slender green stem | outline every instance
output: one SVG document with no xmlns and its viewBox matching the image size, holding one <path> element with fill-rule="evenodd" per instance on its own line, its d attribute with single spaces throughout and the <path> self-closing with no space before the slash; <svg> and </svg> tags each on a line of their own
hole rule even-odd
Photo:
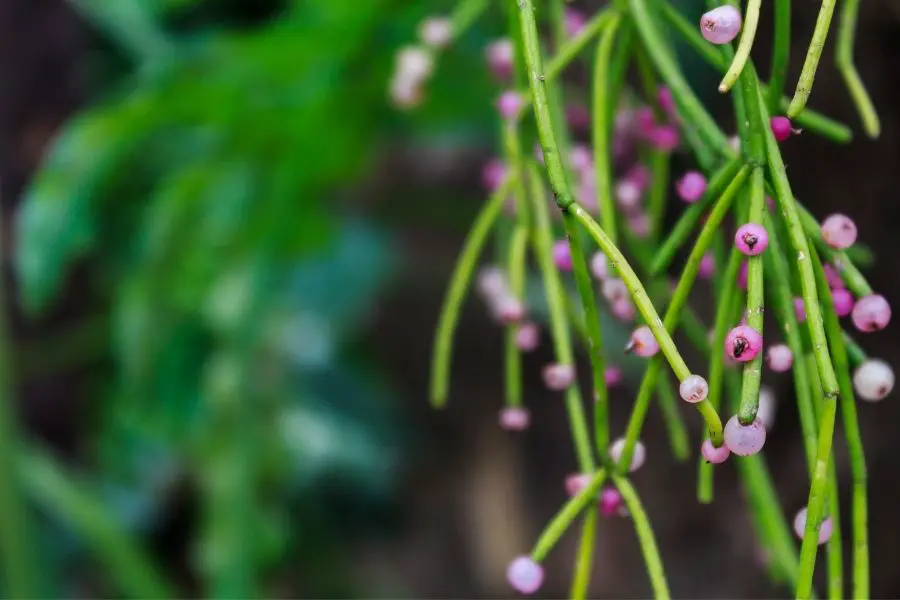
<svg viewBox="0 0 900 600">
<path fill-rule="evenodd" d="M 673 454 L 676 460 L 680 462 L 686 461 L 690 456 L 690 443 L 687 428 L 680 412 L 679 401 L 669 380 L 664 375 L 658 387 L 657 393 Z"/>
<path fill-rule="evenodd" d="M 671 153 L 653 149 L 650 153 L 649 166 L 652 180 L 647 202 L 647 213 L 650 223 L 649 237 L 651 241 L 657 240 L 659 236 L 663 223 L 668 196 Z"/>
<path fill-rule="evenodd" d="M 880 134 L 881 127 L 879 118 L 871 99 L 861 79 L 853 59 L 853 50 L 859 6 L 859 0 L 843 0 L 837 35 L 836 58 L 836 65 L 844 79 L 854 103 L 860 115 L 866 134 L 872 138 L 877 138 Z"/>
<path fill-rule="evenodd" d="M 486 9 L 488 4 L 488 0 L 461 0 L 457 5 L 450 18 L 454 38 L 459 38 L 481 15 Z"/>
<path fill-rule="evenodd" d="M 834 11 L 836 0 L 822 0 L 811 42 L 807 54 L 794 95 L 787 110 L 787 116 L 792 119 L 799 114 L 805 106 L 811 92 L 817 68 L 822 54 Z"/>
<path fill-rule="evenodd" d="M 774 35 L 770 76 L 769 81 L 769 88 L 766 94 L 768 101 L 769 112 L 774 113 L 779 110 L 787 73 L 790 52 L 791 30 L 791 0 L 775 0 L 774 9 Z"/>
<path fill-rule="evenodd" d="M 856 266 L 848 257 L 846 251 L 835 250 L 827 245 L 821 235 L 821 226 L 815 218 L 806 208 L 798 204 L 799 217 L 804 230 L 807 236 L 814 241 L 819 251 L 827 260 L 838 268 L 849 289 L 858 296 L 865 296 L 873 293 L 872 287 Z"/>
<path fill-rule="evenodd" d="M 546 526 L 536 542 L 531 553 L 531 558 L 537 562 L 543 562 L 546 557 L 579 514 L 592 504 L 596 503 L 598 494 L 606 478 L 606 472 L 600 468 L 593 476 L 586 486 L 577 494 L 570 499 Z"/>
<path fill-rule="evenodd" d="M 833 455 L 829 462 L 829 472 L 828 513 L 832 523 L 832 533 L 827 545 L 828 589 L 829 600 L 844 600 L 844 588 L 842 538 L 839 502 L 837 472 Z"/>
<path fill-rule="evenodd" d="M 447 293 L 444 299 L 435 337 L 431 370 L 430 399 L 434 407 L 441 408 L 446 405 L 448 394 L 452 344 L 458 322 L 460 310 L 474 273 L 479 255 L 509 193 L 511 180 L 507 179 L 498 188 L 481 209 L 466 239 L 451 278 Z"/>
<path fill-rule="evenodd" d="M 574 600 L 582 600 L 586 599 L 593 567 L 593 557 L 597 527 L 597 507 L 587 509 L 582 528 L 582 535 L 579 546 L 573 579 L 569 596 Z"/>
<path fill-rule="evenodd" d="M 592 127 L 595 174 L 601 223 L 613 242 L 617 243 L 616 215 L 613 197 L 611 142 L 612 123 L 608 115 L 615 111 L 608 106 L 618 104 L 618 96 L 610 94 L 617 91 L 610 87 L 612 50 L 621 19 L 619 13 L 614 13 L 611 17 L 608 25 L 601 35 L 597 46 L 592 85 Z"/>
<path fill-rule="evenodd" d="M 846 330 L 842 332 L 843 339 L 848 358 L 852 367 L 857 367 L 868 359 L 866 352 L 865 352 Z"/>
<path fill-rule="evenodd" d="M 627 479 L 618 475 L 611 476 L 627 507 L 634 523 L 636 532 L 639 539 L 654 595 L 657 600 L 664 600 L 670 598 L 670 594 L 661 559 L 650 522 L 636 491 Z"/>
<path fill-rule="evenodd" d="M 755 37 L 759 19 L 761 0 L 749 0 L 746 8 L 740 41 L 730 66 L 719 85 L 719 92 L 724 93 L 730 90 L 737 81 L 749 57 Z"/>
<path fill-rule="evenodd" d="M 506 404 L 510 406 L 522 406 L 522 358 L 516 343 L 518 326 L 513 324 L 507 327 L 505 343 L 505 366 Z M 523 300 L 525 284 L 525 274 L 526 252 L 528 241 L 528 228 L 520 224 L 514 231 L 510 241 L 508 271 L 510 293 L 519 300 Z"/>
</svg>

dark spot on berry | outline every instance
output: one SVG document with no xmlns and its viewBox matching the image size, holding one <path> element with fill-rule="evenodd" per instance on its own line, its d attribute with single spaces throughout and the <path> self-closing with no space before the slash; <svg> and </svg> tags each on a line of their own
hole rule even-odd
<svg viewBox="0 0 900 600">
<path fill-rule="evenodd" d="M 733 354 L 735 358 L 738 358 L 745 352 L 749 345 L 747 339 L 740 337 L 735 339 L 733 346 Z"/>
<path fill-rule="evenodd" d="M 745 234 L 743 239 L 746 245 L 752 250 L 758 242 L 758 236 L 751 234 Z"/>
</svg>

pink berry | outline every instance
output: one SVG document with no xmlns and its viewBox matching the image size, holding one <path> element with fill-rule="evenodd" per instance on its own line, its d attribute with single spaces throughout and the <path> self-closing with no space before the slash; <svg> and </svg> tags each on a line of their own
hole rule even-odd
<svg viewBox="0 0 900 600">
<path fill-rule="evenodd" d="M 517 406 L 506 406 L 499 412 L 499 423 L 502 428 L 507 431 L 523 431 L 529 428 L 530 422 L 530 413 L 526 408 Z"/>
<path fill-rule="evenodd" d="M 680 141 L 680 137 L 677 128 L 671 125 L 660 125 L 655 127 L 649 138 L 650 144 L 656 149 L 665 152 L 670 152 L 677 148 Z"/>
<path fill-rule="evenodd" d="M 636 315 L 636 310 L 634 305 L 630 298 L 626 298 L 612 303 L 610 310 L 615 318 L 622 322 L 629 323 L 633 321 Z"/>
<path fill-rule="evenodd" d="M 746 289 L 747 284 L 749 267 L 747 262 L 745 260 L 741 266 L 738 276 L 737 281 L 738 287 L 743 290 Z"/>
<path fill-rule="evenodd" d="M 714 44 L 725 44 L 731 42 L 737 35 L 741 29 L 742 21 L 742 16 L 738 9 L 731 5 L 726 4 L 709 11 L 702 15 L 700 22 L 700 29 L 703 36 L 706 40 Z"/>
<path fill-rule="evenodd" d="M 578 144 L 572 147 L 569 154 L 571 166 L 574 170 L 579 172 L 586 171 L 592 168 L 593 164 L 593 160 L 591 152 L 586 145 Z"/>
<path fill-rule="evenodd" d="M 582 31 L 587 21 L 585 15 L 575 9 L 565 8 L 564 23 L 566 32 L 569 37 L 575 37 Z"/>
<path fill-rule="evenodd" d="M 566 476 L 565 483 L 566 494 L 571 497 L 576 495 L 586 488 L 592 478 L 591 474 L 579 473 Z"/>
<path fill-rule="evenodd" d="M 489 69 L 496 78 L 502 81 L 508 80 L 512 74 L 514 66 L 514 47 L 512 41 L 507 38 L 501 38 L 490 43 L 486 49 L 486 57 Z"/>
<path fill-rule="evenodd" d="M 650 140 L 656 128 L 656 121 L 652 109 L 649 107 L 645 106 L 637 109 L 634 114 L 634 118 L 637 135 L 643 139 Z"/>
<path fill-rule="evenodd" d="M 451 20 L 445 17 L 430 17 L 422 22 L 419 31 L 421 41 L 426 45 L 437 49 L 445 48 L 453 38 L 453 29 Z"/>
<path fill-rule="evenodd" d="M 626 353 L 632 352 L 638 356 L 645 357 L 649 357 L 655 355 L 660 349 L 657 341 L 651 330 L 648 326 L 644 325 L 639 327 L 632 332 L 630 339 L 625 349 Z"/>
<path fill-rule="evenodd" d="M 554 363 L 544 367 L 542 374 L 546 387 L 553 391 L 563 391 L 572 385 L 575 380 L 575 373 L 573 365 Z"/>
<path fill-rule="evenodd" d="M 777 398 L 771 387 L 762 384 L 759 391 L 757 418 L 760 420 L 767 431 L 773 426 L 777 408 Z"/>
<path fill-rule="evenodd" d="M 660 87 L 657 94 L 657 97 L 660 107 L 670 116 L 675 114 L 676 108 L 673 96 L 671 90 L 667 87 Z"/>
<path fill-rule="evenodd" d="M 851 246 L 855 243 L 857 236 L 857 228 L 853 220 L 842 214 L 833 214 L 826 218 L 821 225 L 821 234 L 824 241 L 830 246 L 837 249 L 842 250 Z"/>
<path fill-rule="evenodd" d="M 766 353 L 766 361 L 770 369 L 776 372 L 787 372 L 792 366 L 793 360 L 793 356 L 792 352 L 788 346 L 784 344 L 777 344 L 770 347 Z"/>
<path fill-rule="evenodd" d="M 712 444 L 711 440 L 707 439 L 703 443 L 701 447 L 701 453 L 706 461 L 713 464 L 719 464 L 725 462 L 732 452 L 725 443 L 717 448 Z"/>
<path fill-rule="evenodd" d="M 492 301 L 504 297 L 508 291 L 506 277 L 505 273 L 499 268 L 495 266 L 490 266 L 482 269 L 478 274 L 476 284 L 478 292 L 483 296 L 485 300 Z"/>
<path fill-rule="evenodd" d="M 616 183 L 614 191 L 615 198 L 619 206 L 626 211 L 632 210 L 640 204 L 642 193 L 639 187 L 632 181 L 624 178 Z"/>
<path fill-rule="evenodd" d="M 621 381 L 623 376 L 621 371 L 622 370 L 615 366 L 607 366 L 604 371 L 604 380 L 607 387 L 614 387 L 618 385 Z"/>
<path fill-rule="evenodd" d="M 614 487 L 607 487 L 602 490 L 599 503 L 601 512 L 604 517 L 609 517 L 623 514 L 624 507 L 623 500 L 620 493 Z"/>
<path fill-rule="evenodd" d="M 522 98 L 516 91 L 509 90 L 502 93 L 500 97 L 498 98 L 496 106 L 502 117 L 506 119 L 515 119 L 518 115 L 522 107 Z"/>
<path fill-rule="evenodd" d="M 713 275 L 715 271 L 715 261 L 713 253 L 707 252 L 701 259 L 698 269 L 698 276 L 703 279 L 710 279 Z"/>
<path fill-rule="evenodd" d="M 558 269 L 568 272 L 572 270 L 573 265 L 570 246 L 567 240 L 559 240 L 555 242 L 552 250 L 554 262 Z"/>
<path fill-rule="evenodd" d="M 627 220 L 627 224 L 630 229 L 638 239 L 644 239 L 649 235 L 650 229 L 650 221 L 649 217 L 646 213 L 640 212 L 628 216 Z"/>
<path fill-rule="evenodd" d="M 795 313 L 798 322 L 802 323 L 806 321 L 806 315 L 805 304 L 803 299 L 799 297 L 794 297 L 793 301 Z"/>
<path fill-rule="evenodd" d="M 646 191 L 649 187 L 652 181 L 652 176 L 648 167 L 640 163 L 637 163 L 626 172 L 624 179 L 629 181 L 632 183 L 642 192 Z"/>
<path fill-rule="evenodd" d="M 679 390 L 681 398 L 687 402 L 692 403 L 698 403 L 706 399 L 708 394 L 709 388 L 707 381 L 702 376 L 696 375 L 691 375 L 680 382 Z"/>
<path fill-rule="evenodd" d="M 493 310 L 495 318 L 504 324 L 510 324 L 519 322 L 525 317 L 526 313 L 524 304 L 519 300 L 511 296 L 505 296 L 498 299 L 493 306 Z"/>
<path fill-rule="evenodd" d="M 858 330 L 865 332 L 872 332 L 884 329 L 889 323 L 891 316 L 891 308 L 888 302 L 883 296 L 876 294 L 872 294 L 863 297 L 858 300 L 853 307 L 851 315 L 853 323 Z"/>
<path fill-rule="evenodd" d="M 730 330 L 725 339 L 725 350 L 727 355 L 731 358 L 739 362 L 747 362 L 752 360 L 758 355 L 762 348 L 763 344 L 763 339 L 759 332 L 752 328 L 746 325 L 740 325 Z"/>
<path fill-rule="evenodd" d="M 498 159 L 491 159 L 485 166 L 482 173 L 482 180 L 487 191 L 492 192 L 496 190 L 501 184 L 505 178 L 507 173 L 507 168 L 505 163 Z"/>
<path fill-rule="evenodd" d="M 615 278 L 611 278 L 604 281 L 601 286 L 601 294 L 611 303 L 615 303 L 630 299 L 630 294 L 626 284 L 622 279 Z"/>
<path fill-rule="evenodd" d="M 541 586 L 543 582 L 544 574 L 543 568 L 529 556 L 525 555 L 516 558 L 508 565 L 506 574 L 507 580 L 512 588 L 518 592 L 525 595 L 530 595 L 536 592 Z"/>
<path fill-rule="evenodd" d="M 851 314 L 854 306 L 854 299 L 852 293 L 845 289 L 836 289 L 832 291 L 833 304 L 837 315 L 840 317 L 845 317 Z"/>
<path fill-rule="evenodd" d="M 820 524 L 818 528 L 818 546 L 827 543 L 831 538 L 833 531 L 833 522 L 830 516 L 827 516 Z M 805 507 L 797 513 L 793 523 L 795 533 L 801 540 L 804 536 L 807 522 L 807 507 Z"/>
<path fill-rule="evenodd" d="M 879 359 L 868 359 L 857 368 L 853 375 L 853 384 L 858 396 L 864 400 L 871 402 L 877 402 L 883 400 L 893 389 L 895 382 L 895 375 L 890 365 Z"/>
<path fill-rule="evenodd" d="M 756 419 L 748 425 L 741 424 L 736 415 L 729 419 L 724 429 L 724 435 L 725 443 L 731 452 L 739 456 L 749 456 L 758 453 L 762 448 L 766 439 L 766 430 L 760 419 Z"/>
<path fill-rule="evenodd" d="M 646 459 L 646 450 L 642 442 L 638 440 L 635 444 L 632 455 L 631 462 L 629 468 L 629 472 L 633 472 L 639 469 L 644 463 Z M 609 447 L 609 454 L 610 458 L 614 463 L 618 463 L 622 456 L 624 449 L 626 440 L 623 438 L 619 438 Z"/>
<path fill-rule="evenodd" d="M 735 234 L 734 241 L 739 251 L 745 255 L 750 256 L 757 256 L 765 250 L 768 244 L 768 234 L 765 228 L 761 225 L 753 223 L 747 223 L 738 228 Z"/>
<path fill-rule="evenodd" d="M 832 290 L 839 289 L 843 289 L 845 285 L 839 271 L 835 266 L 826 263 L 823 266 L 824 273 L 829 286 Z"/>
<path fill-rule="evenodd" d="M 605 255 L 602 252 L 598 251 L 592 255 L 590 262 L 590 269 L 595 278 L 601 281 L 605 281 L 609 276 L 609 269 L 608 262 Z"/>
<path fill-rule="evenodd" d="M 774 136 L 778 142 L 782 142 L 789 138 L 794 131 L 791 122 L 787 117 L 781 116 L 771 117 L 770 126 Z"/>
<path fill-rule="evenodd" d="M 540 338 L 538 326 L 533 323 L 524 323 L 517 328 L 515 342 L 518 349 L 524 352 L 529 352 L 534 350 L 538 347 Z"/>
<path fill-rule="evenodd" d="M 704 175 L 697 171 L 687 171 L 676 183 L 676 191 L 679 197 L 684 201 L 688 203 L 693 203 L 698 201 L 704 194 L 707 188 L 707 181 Z"/>
</svg>

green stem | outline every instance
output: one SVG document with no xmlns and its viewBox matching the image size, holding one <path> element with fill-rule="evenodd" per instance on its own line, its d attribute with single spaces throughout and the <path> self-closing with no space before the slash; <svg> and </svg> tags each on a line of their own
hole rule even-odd
<svg viewBox="0 0 900 600">
<path fill-rule="evenodd" d="M 653 149 L 650 153 L 649 166 L 652 180 L 647 202 L 647 213 L 650 223 L 649 239 L 654 242 L 658 239 L 663 223 L 668 196 L 671 153 Z"/>
<path fill-rule="evenodd" d="M 761 0 L 748 0 L 740 41 L 732 61 L 718 88 L 720 93 L 728 92 L 738 80 L 749 57 L 755 37 L 759 19 Z"/>
<path fill-rule="evenodd" d="M 444 299 L 435 337 L 431 369 L 430 398 L 432 406 L 440 409 L 446 405 L 448 394 L 452 344 L 459 318 L 460 310 L 474 273 L 479 255 L 509 193 L 511 180 L 506 179 L 483 206 L 476 219 L 466 239 L 451 278 L 447 293 Z"/>
<path fill-rule="evenodd" d="M 859 0 L 843 0 L 840 21 L 837 34 L 836 59 L 836 66 L 844 79 L 857 110 L 862 120 L 864 129 L 867 135 L 872 138 L 876 138 L 880 135 L 881 127 L 879 118 L 871 99 L 861 79 L 853 59 L 853 49 L 859 5 Z"/>
<path fill-rule="evenodd" d="M 617 243 L 616 212 L 613 197 L 611 142 L 612 122 L 607 116 L 616 110 L 610 104 L 617 105 L 618 99 L 610 85 L 612 49 L 621 19 L 619 13 L 614 13 L 607 28 L 603 32 L 598 43 L 592 84 L 593 100 L 592 104 L 593 146 L 595 172 L 600 218 L 604 228 L 608 233 L 613 243 Z"/>
<path fill-rule="evenodd" d="M 463 0 L 457 5 L 450 18 L 454 39 L 460 38 L 461 34 L 471 26 L 487 8 L 488 0 Z"/>
<path fill-rule="evenodd" d="M 865 296 L 873 293 L 872 287 L 844 251 L 835 250 L 827 245 L 821 235 L 821 226 L 815 218 L 806 208 L 798 204 L 799 216 L 802 226 L 808 237 L 814 241 L 820 252 L 827 260 L 838 268 L 848 288 L 858 296 Z"/>
<path fill-rule="evenodd" d="M 577 494 L 571 498 L 553 518 L 543 531 L 536 542 L 531 553 L 532 559 L 538 563 L 543 562 L 549 553 L 579 514 L 591 504 L 596 503 L 598 494 L 606 478 L 606 472 L 600 468 L 593 476 L 586 486 Z"/>
<path fill-rule="evenodd" d="M 794 95 L 787 110 L 787 116 L 792 119 L 799 114 L 805 106 L 811 92 L 816 72 L 824 47 L 836 2 L 836 0 L 822 0 L 811 42 L 809 48 Z"/>
<path fill-rule="evenodd" d="M 868 358 L 866 353 L 850 335 L 845 329 L 842 333 L 843 339 L 848 358 L 852 367 L 857 367 L 867 360 Z"/>
<path fill-rule="evenodd" d="M 651 525 L 638 495 L 636 491 L 627 479 L 618 475 L 611 476 L 627 507 L 634 523 L 636 532 L 639 539 L 654 595 L 657 600 L 664 600 L 671 598 L 662 563 Z"/>
<path fill-rule="evenodd" d="M 516 343 L 518 325 L 512 324 L 507 327 L 505 343 L 505 366 L 506 404 L 510 406 L 522 406 L 522 358 Z M 522 301 L 524 296 L 526 251 L 528 242 L 528 228 L 520 224 L 515 229 L 510 241 L 508 270 L 510 293 L 517 299 Z"/>
<path fill-rule="evenodd" d="M 775 0 L 774 13 L 774 37 L 772 54 L 771 71 L 767 94 L 769 112 L 774 113 L 778 111 L 783 94 L 790 52 L 791 30 L 791 0 Z"/>
<path fill-rule="evenodd" d="M 574 600 L 583 600 L 587 598 L 587 593 L 593 568 L 593 556 L 596 537 L 597 523 L 597 507 L 587 509 L 582 528 L 582 535 L 579 546 L 573 579 L 569 596 Z"/>
<path fill-rule="evenodd" d="M 664 377 L 659 383 L 657 393 L 673 454 L 676 460 L 680 462 L 686 461 L 690 456 L 690 444 L 687 429 L 679 408 L 679 400 L 676 396 L 672 385 L 668 378 Z"/>
</svg>

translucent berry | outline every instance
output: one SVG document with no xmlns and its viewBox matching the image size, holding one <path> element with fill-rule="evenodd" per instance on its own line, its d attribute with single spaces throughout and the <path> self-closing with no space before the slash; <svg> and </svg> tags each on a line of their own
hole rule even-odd
<svg viewBox="0 0 900 600">
<path fill-rule="evenodd" d="M 644 463 L 646 459 L 646 450 L 642 442 L 638 440 L 634 445 L 629 472 L 633 472 L 639 469 Z M 619 438 L 609 447 L 609 454 L 610 458 L 613 462 L 618 463 L 624 450 L 625 444 L 625 438 Z"/>
<path fill-rule="evenodd" d="M 876 294 L 872 294 L 863 297 L 858 300 L 853 307 L 851 315 L 853 323 L 858 330 L 865 332 L 872 332 L 884 329 L 889 323 L 891 316 L 891 308 L 888 302 L 883 296 Z"/>
<path fill-rule="evenodd" d="M 703 279 L 711 279 L 715 272 L 715 261 L 714 256 L 711 252 L 707 252 L 701 259 L 698 269 L 698 276 Z"/>
<path fill-rule="evenodd" d="M 625 507 L 620 493 L 614 487 L 606 487 L 601 491 L 599 503 L 601 512 L 604 517 L 609 517 L 623 514 Z"/>
<path fill-rule="evenodd" d="M 793 356 L 792 352 L 788 346 L 784 344 L 777 344 L 768 348 L 766 355 L 766 361 L 769 368 L 776 372 L 785 372 L 791 369 L 793 361 Z"/>
<path fill-rule="evenodd" d="M 695 203 L 703 196 L 707 188 L 707 181 L 704 175 L 697 171 L 687 171 L 676 183 L 676 193 L 682 200 L 688 203 Z"/>
<path fill-rule="evenodd" d="M 577 473 L 568 476 L 565 480 L 565 487 L 567 495 L 574 496 L 584 490 L 590 482 L 592 478 L 591 474 Z"/>
<path fill-rule="evenodd" d="M 736 415 L 729 419 L 724 429 L 724 435 L 725 443 L 728 447 L 730 451 L 739 456 L 749 456 L 758 453 L 762 448 L 766 439 L 766 429 L 759 417 L 747 426 L 740 423 Z"/>
<path fill-rule="evenodd" d="M 715 447 L 711 441 L 707 439 L 703 443 L 701 447 L 701 453 L 706 461 L 713 464 L 719 464 L 725 462 L 732 452 L 725 443 L 719 447 Z"/>
<path fill-rule="evenodd" d="M 601 252 L 597 251 L 592 256 L 590 262 L 590 269 L 595 278 L 599 280 L 604 281 L 609 277 L 609 271 L 608 262 L 605 255 Z"/>
<path fill-rule="evenodd" d="M 621 381 L 623 376 L 621 369 L 613 365 L 605 367 L 604 374 L 604 380 L 607 387 L 616 387 Z"/>
<path fill-rule="evenodd" d="M 678 130 L 675 126 L 669 125 L 658 125 L 652 132 L 649 137 L 650 144 L 656 149 L 663 152 L 670 152 L 679 146 L 680 138 Z"/>
<path fill-rule="evenodd" d="M 633 181 L 626 179 L 622 179 L 616 183 L 614 191 L 615 198 L 618 204 L 623 210 L 628 211 L 632 210 L 640 204 L 642 196 L 641 190 Z"/>
<path fill-rule="evenodd" d="M 818 528 L 818 545 L 826 544 L 831 538 L 833 531 L 833 523 L 831 517 L 827 516 L 820 524 Z M 807 507 L 805 507 L 797 513 L 793 523 L 795 533 L 801 540 L 804 536 L 807 522 Z"/>
<path fill-rule="evenodd" d="M 573 266 L 571 251 L 570 246 L 567 240 L 559 240 L 554 243 L 552 250 L 554 264 L 562 271 L 568 272 L 572 270 Z"/>
<path fill-rule="evenodd" d="M 504 81 L 510 79 L 514 66 L 514 46 L 511 40 L 507 38 L 501 38 L 490 43 L 487 47 L 485 52 L 488 66 L 492 74 L 498 79 Z"/>
<path fill-rule="evenodd" d="M 419 29 L 419 35 L 422 42 L 427 46 L 438 49 L 446 47 L 452 39 L 453 31 L 451 20 L 445 17 L 430 17 L 423 21 Z"/>
<path fill-rule="evenodd" d="M 791 121 L 787 117 L 781 116 L 771 117 L 770 126 L 774 136 L 778 142 L 782 142 L 789 138 L 794 131 Z"/>
<path fill-rule="evenodd" d="M 512 588 L 519 593 L 526 595 L 530 595 L 536 592 L 541 586 L 543 582 L 544 574 L 543 568 L 529 556 L 525 555 L 516 558 L 508 565 L 506 574 L 507 580 Z"/>
<path fill-rule="evenodd" d="M 852 294 L 846 289 L 834 289 L 832 292 L 833 305 L 836 312 L 839 317 L 845 317 L 851 314 L 854 306 L 854 299 Z"/>
<path fill-rule="evenodd" d="M 753 223 L 747 223 L 738 228 L 735 234 L 734 241 L 736 246 L 741 253 L 748 256 L 756 256 L 762 253 L 766 248 L 768 244 L 768 234 L 765 228 L 761 225 Z"/>
<path fill-rule="evenodd" d="M 649 357 L 655 355 L 660 349 L 657 340 L 648 326 L 644 325 L 639 327 L 632 332 L 630 339 L 625 349 L 626 353 L 632 352 L 638 356 L 645 357 Z"/>
<path fill-rule="evenodd" d="M 625 323 L 629 323 L 633 321 L 636 315 L 636 310 L 634 305 L 630 298 L 626 298 L 612 303 L 610 309 L 613 316 L 620 321 Z"/>
<path fill-rule="evenodd" d="M 516 91 L 509 90 L 502 93 L 500 97 L 498 98 L 496 106 L 501 115 L 505 119 L 515 119 L 518 115 L 523 105 L 521 96 Z"/>
<path fill-rule="evenodd" d="M 840 274 L 839 270 L 834 266 L 826 263 L 823 266 L 824 273 L 829 286 L 833 290 L 838 289 L 842 289 L 846 286 Z"/>
<path fill-rule="evenodd" d="M 752 360 L 758 355 L 762 348 L 763 344 L 763 339 L 759 332 L 747 325 L 739 325 L 728 332 L 725 339 L 725 350 L 727 355 L 731 358 L 739 362 L 747 362 Z"/>
<path fill-rule="evenodd" d="M 529 428 L 530 422 L 530 413 L 526 408 L 518 406 L 505 406 L 499 413 L 499 423 L 502 429 L 509 431 L 523 431 Z"/>
<path fill-rule="evenodd" d="M 774 423 L 777 406 L 777 398 L 772 388 L 766 385 L 760 387 L 757 417 L 762 423 L 766 430 L 770 429 Z"/>
<path fill-rule="evenodd" d="M 709 389 L 707 381 L 701 376 L 697 375 L 691 375 L 680 382 L 679 390 L 681 398 L 687 402 L 692 403 L 698 403 L 706 399 L 708 394 Z"/>
<path fill-rule="evenodd" d="M 794 297 L 793 300 L 795 315 L 798 321 L 802 323 L 806 321 L 806 313 L 804 300 L 800 297 Z"/>
<path fill-rule="evenodd" d="M 540 339 L 539 328 L 535 323 L 524 323 L 517 328 L 515 342 L 518 349 L 524 352 L 529 352 L 534 350 L 538 347 Z"/>
<path fill-rule="evenodd" d="M 575 380 L 575 373 L 573 365 L 554 363 L 544 367 L 542 374 L 546 387 L 551 390 L 556 391 L 561 391 L 571 386 Z"/>
<path fill-rule="evenodd" d="M 852 219 L 845 215 L 841 214 L 833 214 L 828 217 L 822 222 L 821 229 L 821 234 L 824 241 L 830 246 L 840 250 L 845 249 L 853 245 L 856 241 L 858 232 L 856 225 Z"/>
<path fill-rule="evenodd" d="M 853 384 L 858 396 L 864 400 L 872 402 L 883 400 L 892 390 L 895 382 L 895 378 L 892 368 L 885 362 L 879 359 L 868 359 L 857 368 L 853 375 Z"/>
<path fill-rule="evenodd" d="M 731 42 L 737 35 L 741 29 L 742 21 L 742 16 L 738 9 L 731 5 L 726 4 L 709 11 L 702 15 L 700 22 L 700 29 L 703 36 L 706 40 L 714 44 L 725 44 Z"/>
</svg>

